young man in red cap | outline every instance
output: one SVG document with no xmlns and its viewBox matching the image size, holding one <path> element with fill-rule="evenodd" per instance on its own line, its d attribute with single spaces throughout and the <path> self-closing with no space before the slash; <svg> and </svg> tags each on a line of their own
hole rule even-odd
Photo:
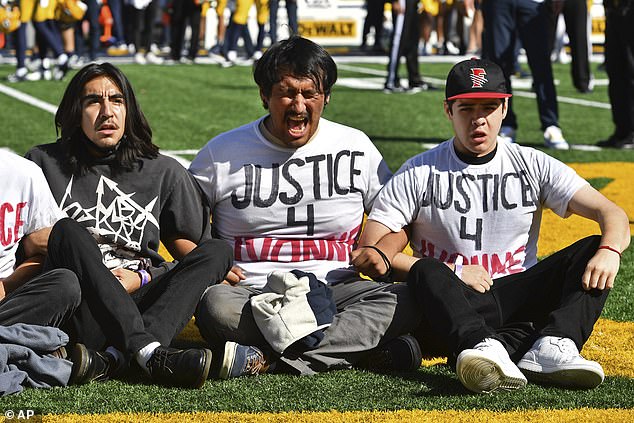
<svg viewBox="0 0 634 423">
<path fill-rule="evenodd" d="M 383 252 L 395 270 L 406 276 L 435 334 L 440 336 L 451 358 L 456 358 L 456 370 L 463 385 L 476 393 L 523 388 L 528 380 L 581 388 L 591 388 L 601 383 L 605 375 L 600 365 L 578 355 L 600 314 L 619 267 L 621 252 L 628 247 L 630 240 L 628 219 L 624 211 L 606 198 L 566 165 L 535 149 L 499 141 L 497 135 L 507 110 L 508 92 L 500 66 L 486 60 L 472 59 L 455 64 L 447 77 L 445 111 L 454 128 L 454 137 L 435 148 L 409 159 L 385 186 L 375 202 L 359 244 L 363 246 L 366 235 L 383 237 L 375 246 Z M 537 241 L 543 208 L 549 208 L 562 217 L 576 214 L 597 221 L 603 235 L 585 238 L 539 262 L 537 258 Z M 353 252 L 352 263 L 373 278 L 385 273 L 390 263 L 373 248 L 362 248 Z M 414 258 L 400 253 L 407 240 L 403 227 L 408 227 Z"/>
</svg>

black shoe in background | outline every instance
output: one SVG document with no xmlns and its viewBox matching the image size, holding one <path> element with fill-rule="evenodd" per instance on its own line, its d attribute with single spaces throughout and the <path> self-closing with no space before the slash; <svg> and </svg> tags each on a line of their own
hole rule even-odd
<svg viewBox="0 0 634 423">
<path fill-rule="evenodd" d="M 612 135 L 606 140 L 598 141 L 597 145 L 604 148 L 625 149 L 634 149 L 634 133 L 632 133 L 627 136 L 623 137 L 619 137 Z"/>
</svg>

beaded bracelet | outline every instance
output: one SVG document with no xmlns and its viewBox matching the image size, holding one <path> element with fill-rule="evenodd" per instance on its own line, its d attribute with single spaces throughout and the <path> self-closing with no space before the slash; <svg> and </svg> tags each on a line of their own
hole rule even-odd
<svg viewBox="0 0 634 423">
<path fill-rule="evenodd" d="M 140 275 L 141 279 L 141 283 L 140 287 L 142 287 L 148 284 L 150 280 L 150 276 L 148 272 L 145 270 L 141 269 L 136 272 Z"/>
<path fill-rule="evenodd" d="M 598 249 L 605 249 L 613 252 L 619 255 L 620 259 L 622 257 L 622 253 L 618 250 L 614 248 L 607 245 L 601 245 L 603 246 L 599 246 Z"/>
<path fill-rule="evenodd" d="M 391 282 L 391 278 L 392 268 L 390 261 L 387 257 L 378 247 L 370 245 L 366 245 L 368 246 L 363 246 L 360 248 L 369 248 L 375 250 L 381 257 L 382 258 L 387 269 L 386 273 L 379 277 L 374 279 L 381 282 Z"/>
</svg>

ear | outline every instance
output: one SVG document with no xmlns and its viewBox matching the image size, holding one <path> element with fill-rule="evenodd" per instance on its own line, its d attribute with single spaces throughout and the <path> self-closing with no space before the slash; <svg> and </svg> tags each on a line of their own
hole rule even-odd
<svg viewBox="0 0 634 423">
<path fill-rule="evenodd" d="M 504 119 L 506 117 L 508 110 L 509 99 L 508 98 L 504 98 L 506 99 L 503 99 L 502 109 L 502 119 Z"/>
<path fill-rule="evenodd" d="M 261 88 L 259 92 L 261 98 L 264 109 L 268 109 L 269 97 L 266 96 L 264 92 L 263 92 Z"/>
<path fill-rule="evenodd" d="M 453 117 L 451 108 L 449 106 L 447 101 L 445 100 L 443 103 L 445 114 L 449 120 L 452 120 Z"/>
<path fill-rule="evenodd" d="M 329 94 L 325 96 L 324 105 L 324 106 L 329 104 L 330 100 L 330 94 Z"/>
</svg>

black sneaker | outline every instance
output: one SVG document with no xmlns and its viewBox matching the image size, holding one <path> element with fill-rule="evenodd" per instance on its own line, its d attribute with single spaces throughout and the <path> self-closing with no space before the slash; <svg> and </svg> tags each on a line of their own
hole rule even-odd
<svg viewBox="0 0 634 423">
<path fill-rule="evenodd" d="M 200 349 L 187 349 L 183 350 L 169 347 L 159 346 L 155 350 L 151 357 L 146 364 L 153 381 L 159 384 L 167 386 L 191 388 L 198 388 L 202 387 L 208 376 L 212 360 L 212 354 L 210 350 L 202 348 Z"/>
<path fill-rule="evenodd" d="M 232 342 L 226 342 L 225 344 L 223 360 L 219 370 L 219 379 L 228 379 L 242 376 L 255 375 L 264 373 L 268 370 L 269 366 L 263 352 L 259 348 L 252 346 L 247 346 Z"/>
<path fill-rule="evenodd" d="M 621 138 L 613 135 L 606 140 L 598 141 L 597 145 L 604 148 L 627 149 L 634 149 L 634 133 L 629 135 Z"/>
<path fill-rule="evenodd" d="M 410 335 L 402 335 L 372 350 L 366 358 L 362 361 L 361 367 L 372 370 L 389 371 L 412 371 L 416 370 L 421 366 L 422 358 L 420 347 L 416 339 Z"/>
<path fill-rule="evenodd" d="M 95 381 L 104 381 L 109 380 L 116 368 L 116 360 L 112 355 L 106 352 L 100 352 L 91 350 L 85 347 L 85 345 L 79 343 L 74 346 L 70 359 L 73 363 L 69 385 L 80 385 Z"/>
</svg>

